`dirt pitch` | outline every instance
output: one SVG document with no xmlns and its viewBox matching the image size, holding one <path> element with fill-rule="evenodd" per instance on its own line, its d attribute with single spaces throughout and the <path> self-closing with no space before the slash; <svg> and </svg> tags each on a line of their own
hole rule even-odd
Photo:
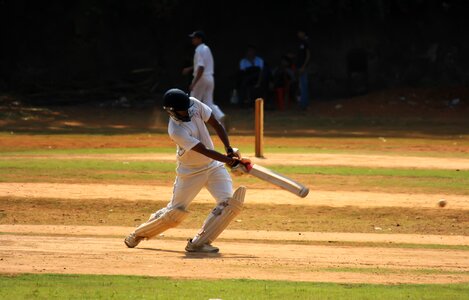
<svg viewBox="0 0 469 300">
<path fill-rule="evenodd" d="M 1 247 L 0 273 L 67 273 L 90 274 L 123 274 L 215 279 L 220 278 L 239 278 L 356 283 L 361 282 L 378 283 L 452 283 L 469 281 L 469 263 L 467 251 L 419 249 L 403 249 L 372 247 L 338 247 L 315 245 L 282 244 L 271 244 L 254 240 L 249 242 L 223 241 L 216 243 L 223 249 L 221 254 L 188 254 L 183 251 L 186 241 L 164 239 L 144 242 L 136 249 L 127 249 L 120 238 L 101 237 L 59 236 L 47 236 L 48 232 L 39 227 L 36 232 L 39 236 L 20 236 L 13 234 L 0 235 Z M 249 236 L 249 232 L 239 233 L 244 237 Z M 100 228 L 95 228 L 97 234 Z M 429 269 L 434 271 L 425 273 Z"/>
<path fill-rule="evenodd" d="M 457 235 L 370 233 L 317 232 L 236 230 L 227 230 L 215 244 L 221 248 L 221 253 L 216 255 L 188 254 L 184 252 L 185 239 L 194 235 L 198 229 L 173 229 L 154 240 L 144 242 L 136 249 L 126 249 L 122 238 L 133 229 L 125 226 L 39 225 L 24 225 L 0 224 L 0 274 L 25 273 L 122 274 L 216 279 L 221 278 L 241 278 L 356 283 L 450 283 L 469 282 L 469 232 Z M 399 92 L 387 101 L 371 101 L 377 105 L 370 107 L 370 98 L 358 106 L 356 101 L 347 102 L 341 110 L 336 109 L 336 103 L 317 104 L 309 113 L 294 114 L 294 119 L 285 117 L 283 113 L 272 113 L 267 116 L 276 123 L 269 125 L 266 132 L 273 136 L 266 142 L 268 147 L 291 146 L 291 141 L 277 135 L 296 135 L 295 146 L 322 150 L 326 153 L 308 154 L 268 154 L 261 164 L 285 164 L 409 168 L 469 170 L 467 134 L 467 105 L 458 109 L 434 108 L 428 115 L 442 121 L 426 122 L 414 117 L 423 109 L 409 105 L 404 116 L 402 105 L 392 106 L 391 102 L 403 95 Z M 9 119 L 0 120 L 0 126 L 9 131 L 0 136 L 0 148 L 6 151 L 61 149 L 148 147 L 173 147 L 172 141 L 154 136 L 166 132 L 166 120 L 152 110 L 140 110 L 76 107 L 25 110 L 7 107 Z M 439 212 L 436 203 L 442 197 L 448 200 L 447 208 L 469 211 L 469 200 L 467 196 L 448 193 L 440 195 L 353 191 L 320 191 L 311 186 L 311 192 L 307 199 L 300 199 L 277 189 L 249 189 L 249 202 L 285 204 L 300 208 L 305 205 L 351 206 L 367 208 L 384 207 L 416 208 L 423 207 Z M 130 200 L 168 198 L 172 188 L 146 185 L 125 185 L 100 183 L 76 184 L 38 182 L 34 183 L 0 183 L 0 197 L 11 197 L 19 202 L 23 199 L 119 199 Z M 174 156 L 140 154 L 124 155 L 41 155 L 28 158 L 74 159 L 150 160 L 161 161 L 173 160 Z M 232 124 L 244 125 L 231 128 L 236 145 L 252 145 L 252 119 L 244 114 L 233 114 Z M 409 118 L 409 122 L 397 122 L 397 126 L 351 120 L 347 122 L 347 116 L 362 115 Z M 210 195 L 204 191 L 196 201 L 204 203 L 212 202 Z M 5 159 L 27 158 L 25 155 L 16 157 L 10 153 Z M 340 150 L 343 154 L 327 153 L 329 149 Z M 42 132 L 57 133 L 48 135 L 34 134 Z M 370 150 L 374 155 L 359 155 Z M 6 212 L 0 205 L 0 217 Z M 63 134 L 80 132 L 81 136 Z M 312 126 L 312 119 L 320 119 Z M 384 102 L 391 108 L 382 108 Z M 345 117 L 343 122 L 335 118 Z"/>
<path fill-rule="evenodd" d="M 187 254 L 183 251 L 186 238 L 194 235 L 198 229 L 176 229 L 155 240 L 144 242 L 136 249 L 127 249 L 121 239 L 133 228 L 122 227 L 84 226 L 0 225 L 0 273 L 68 273 L 91 274 L 123 274 L 215 279 L 220 278 L 239 278 L 356 283 L 446 283 L 469 282 L 469 251 L 465 249 L 432 249 L 432 245 L 469 246 L 468 236 L 451 236 L 390 234 L 287 232 L 253 231 L 231 230 L 226 232 L 216 244 L 221 248 L 221 253 L 216 255 Z M 464 196 L 333 191 L 317 191 L 313 190 L 306 199 L 299 199 L 286 192 L 276 189 L 249 190 L 249 201 L 256 203 L 272 203 L 296 205 L 322 205 L 372 207 L 426 207 L 435 209 L 436 199 L 446 196 L 452 208 L 469 210 L 469 200 Z M 139 185 L 34 183 L 1 183 L 0 196 L 27 197 L 33 198 L 96 199 L 110 198 L 132 200 L 151 199 L 156 195 L 163 198 L 171 196 L 171 188 Z M 354 156 L 347 155 L 341 160 L 340 155 L 334 155 L 334 161 L 341 161 L 342 165 L 367 164 L 360 158 L 354 162 L 349 160 Z M 357 245 L 333 245 L 339 242 L 396 244 L 392 247 Z M 460 163 L 458 158 L 445 158 L 445 162 L 433 161 L 441 167 Z M 400 162 L 415 167 L 422 163 L 419 158 L 412 159 L 408 157 Z M 196 200 L 203 203 L 212 202 L 210 195 L 205 190 Z M 387 164 L 388 159 L 369 161 L 373 164 Z M 152 159 L 159 160 L 170 159 L 156 154 Z M 324 242 L 329 244 L 309 244 L 308 242 Z M 419 244 L 411 248 L 400 245 Z M 127 158 L 139 159 L 138 155 Z"/>
</svg>

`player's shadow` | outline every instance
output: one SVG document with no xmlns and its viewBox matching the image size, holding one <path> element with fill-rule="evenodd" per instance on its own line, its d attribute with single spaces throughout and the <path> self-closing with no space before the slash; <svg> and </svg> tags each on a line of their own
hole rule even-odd
<svg viewBox="0 0 469 300">
<path fill-rule="evenodd" d="M 210 258 L 215 259 L 219 258 L 228 259 L 238 259 L 242 258 L 249 259 L 258 258 L 255 256 L 238 255 L 234 254 L 214 253 L 189 252 L 178 250 L 173 250 L 154 248 L 139 248 L 139 249 L 143 250 L 159 252 L 174 253 L 180 254 L 182 255 L 182 259 L 203 259 Z"/>
<path fill-rule="evenodd" d="M 181 258 L 186 259 L 198 259 L 213 258 L 234 259 L 242 259 L 240 258 L 249 259 L 254 259 L 258 257 L 254 256 L 249 256 L 232 254 L 222 253 L 203 253 L 185 252 L 185 256 Z"/>
<path fill-rule="evenodd" d="M 189 252 L 185 252 L 183 257 L 181 258 L 184 259 L 197 259 L 214 258 L 224 258 L 224 255 L 220 253 L 199 253 Z"/>
<path fill-rule="evenodd" d="M 138 249 L 144 250 L 160 252 L 173 253 L 182 254 L 182 258 L 185 259 L 194 259 L 213 258 L 219 258 L 224 256 L 220 253 L 199 253 L 189 252 L 177 250 L 171 250 L 155 248 L 140 248 Z"/>
<path fill-rule="evenodd" d="M 152 251 L 161 252 L 174 253 L 183 254 L 187 253 L 185 251 L 175 250 L 171 250 L 155 248 L 139 248 L 137 249 Z"/>
</svg>

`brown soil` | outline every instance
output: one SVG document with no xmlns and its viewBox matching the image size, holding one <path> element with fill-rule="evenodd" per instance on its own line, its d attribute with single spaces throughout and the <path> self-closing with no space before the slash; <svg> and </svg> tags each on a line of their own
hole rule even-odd
<svg viewBox="0 0 469 300">
<path fill-rule="evenodd" d="M 329 232 L 399 234 L 464 235 L 469 235 L 469 215 L 466 210 L 446 208 L 374 207 L 359 207 L 353 206 L 337 207 L 308 205 L 308 206 L 270 204 L 246 202 L 242 213 L 230 225 L 229 229 L 282 231 L 299 233 L 312 231 Z M 61 199 L 39 198 L 16 198 L 6 197 L 0 199 L 2 204 L 0 212 L 0 224 L 31 225 L 72 225 L 111 226 L 136 226 L 147 220 L 150 214 L 158 209 L 167 205 L 167 201 L 108 199 Z M 213 203 L 193 203 L 188 209 L 190 214 L 178 228 L 199 228 L 214 205 Z"/>
<path fill-rule="evenodd" d="M 382 131 L 371 128 L 367 130 L 353 131 L 354 137 L 348 137 L 337 138 L 338 133 L 330 133 L 334 136 L 324 138 L 307 132 L 305 137 L 288 137 L 288 133 L 283 137 L 265 136 L 265 147 L 280 148 L 285 146 L 292 147 L 298 147 L 329 150 L 334 149 L 348 151 L 380 151 L 386 153 L 404 153 L 408 152 L 415 153 L 428 152 L 445 154 L 449 156 L 456 154 L 469 154 L 469 142 L 466 136 L 452 134 L 440 136 L 427 136 L 421 137 L 419 133 L 407 132 L 406 138 L 395 138 Z M 176 147 L 166 133 L 158 134 L 153 133 L 125 135 L 126 134 L 106 135 L 99 134 L 95 135 L 69 135 L 59 134 L 55 135 L 29 134 L 17 134 L 13 132 L 0 135 L 0 149 L 5 151 L 26 150 L 71 149 L 77 149 L 90 148 L 94 149 L 107 148 L 115 148 Z M 241 149 L 254 146 L 254 135 L 237 135 L 231 136 L 232 144 Z M 214 137 L 214 142 L 221 147 L 218 139 Z M 266 153 L 267 157 L 271 157 L 271 153 Z"/>
<path fill-rule="evenodd" d="M 128 249 L 124 246 L 122 238 L 114 238 L 69 236 L 65 237 L 47 236 L 42 232 L 41 236 L 22 236 L 6 234 L 0 236 L 0 273 L 64 273 L 93 274 L 118 274 L 164 276 L 183 278 L 205 278 L 209 279 L 234 278 L 357 283 L 447 283 L 469 282 L 469 262 L 467 251 L 459 250 L 407 249 L 310 245 L 272 244 L 268 245 L 254 241 L 241 243 L 234 241 L 216 243 L 221 249 L 221 254 L 188 254 L 183 251 L 186 241 L 164 240 L 143 241 L 140 246 L 134 249 Z M 350 272 L 343 269 L 351 268 Z M 242 232 L 243 236 L 250 234 Z"/>
<path fill-rule="evenodd" d="M 124 235 L 133 229 L 124 227 L 81 227 L 1 225 L 0 246 L 0 273 L 25 273 L 127 274 L 132 275 L 167 276 L 181 278 L 240 278 L 355 283 L 448 283 L 469 282 L 469 257 L 466 250 L 448 249 L 425 249 L 425 244 L 468 245 L 468 236 L 367 234 L 247 231 L 237 230 L 227 231 L 216 245 L 222 249 L 222 253 L 216 255 L 190 254 L 184 253 L 185 242 L 180 240 L 194 235 L 197 229 L 183 229 L 168 231 L 163 239 L 144 242 L 137 249 L 127 249 L 122 242 L 122 238 L 113 238 L 108 236 Z M 0 185 L 1 195 L 8 196 L 42 198 L 46 197 L 73 199 L 127 198 L 128 200 L 149 199 L 169 196 L 172 189 L 150 186 L 114 185 L 100 185 L 22 184 L 10 183 Z M 407 195 L 364 193 L 314 192 L 304 200 L 278 190 L 249 190 L 249 201 L 260 203 L 294 204 L 298 207 L 320 203 L 339 206 L 356 205 L 366 207 L 380 206 L 435 207 L 435 201 L 429 201 L 430 195 Z M 300 243 L 326 240 L 331 241 L 422 244 L 422 248 L 415 249 L 337 245 L 313 245 Z M 448 202 L 455 208 L 469 209 L 467 199 L 455 197 Z M 206 203 L 213 201 L 207 192 L 202 192 L 199 202 Z M 271 196 L 265 199 L 266 192 Z M 268 240 L 276 241 L 269 245 Z"/>
<path fill-rule="evenodd" d="M 272 136 L 382 136 L 427 136 L 436 134 L 441 135 L 467 135 L 467 114 L 469 109 L 468 100 L 461 97 L 461 103 L 454 108 L 448 107 L 447 102 L 459 96 L 443 95 L 430 103 L 425 103 L 433 93 L 422 94 L 417 100 L 413 95 L 415 91 L 411 91 L 405 102 L 399 99 L 407 93 L 398 91 L 393 95 L 387 92 L 370 94 L 366 96 L 335 101 L 315 102 L 309 111 L 266 111 L 265 133 Z M 128 109 L 120 108 L 99 107 L 91 105 L 80 105 L 60 107 L 39 108 L 26 105 L 12 106 L 0 105 L 0 126 L 8 131 L 20 132 L 95 133 L 134 133 L 151 132 L 166 133 L 168 116 L 160 107 L 132 108 Z M 229 128 L 232 135 L 253 135 L 253 109 L 244 110 L 227 108 L 225 112 L 230 116 Z M 412 129 L 409 130 L 408 122 L 412 123 Z"/>
<path fill-rule="evenodd" d="M 469 282 L 469 273 L 468 234 L 462 230 L 457 235 L 344 233 L 228 230 L 215 244 L 221 248 L 221 255 L 188 254 L 184 252 L 185 241 L 181 240 L 194 234 L 197 229 L 181 229 L 168 231 L 163 238 L 144 242 L 135 249 L 126 249 L 121 238 L 130 231 L 132 227 L 0 225 L 0 273 L 25 273 L 127 274 L 189 278 L 243 278 L 354 283 L 446 283 Z M 440 153 L 447 157 L 469 153 L 467 138 L 467 98 L 451 93 L 425 93 L 404 90 L 384 95 L 377 93 L 364 97 L 315 105 L 312 111 L 304 113 L 267 112 L 266 133 L 277 136 L 266 138 L 266 145 L 273 147 L 291 146 L 352 151 L 371 151 L 407 155 L 411 153 Z M 20 107 L 1 111 L 5 117 L 0 122 L 0 126 L 12 134 L 0 134 L 1 151 L 54 149 L 149 147 L 174 147 L 166 134 L 166 117 L 154 110 L 116 109 L 89 107 L 69 107 L 38 110 L 34 108 Z M 450 215 L 458 209 L 462 215 L 469 210 L 468 196 L 434 194 L 322 191 L 312 189 L 309 196 L 303 200 L 279 189 L 249 189 L 246 211 L 250 204 L 292 206 L 295 210 L 322 205 L 346 209 L 354 207 L 378 210 L 383 207 L 407 209 L 431 209 L 435 216 L 442 210 Z M 136 202 L 142 200 L 166 201 L 171 194 L 171 188 L 147 185 L 31 183 L 0 183 L 0 197 L 19 199 L 95 199 L 119 199 Z M 340 165 L 386 167 L 468 169 L 467 159 L 463 158 L 356 155 L 308 154 L 307 158 L 296 155 L 276 155 L 267 153 L 268 160 L 260 160 L 259 164 L 305 164 L 304 158 L 312 165 Z M 240 134 L 252 134 L 252 112 L 231 111 L 233 139 L 235 145 L 253 146 L 253 137 Z M 174 159 L 173 155 L 99 155 L 99 159 Z M 117 133 L 140 133 L 133 135 L 50 135 L 16 134 L 20 132 Z M 364 243 L 421 244 L 416 248 L 371 246 L 364 247 Z M 404 117 L 397 123 L 367 122 L 377 116 Z M 203 190 L 196 203 L 213 204 L 212 197 Z M 462 105 L 449 109 L 444 102 L 460 96 Z M 445 209 L 435 208 L 439 198 L 444 198 L 449 202 Z M 326 116 L 325 124 L 316 121 L 312 127 L 311 119 Z M 431 249 L 430 244 L 448 245 L 448 249 Z M 330 241 L 330 245 L 315 245 L 310 243 Z M 353 245 L 341 245 L 333 242 L 363 243 Z M 0 218 L 6 213 L 3 205 L 0 209 Z M 421 118 L 420 113 L 430 118 L 428 122 Z M 406 118 L 414 125 L 409 129 Z M 459 217 L 455 214 L 454 221 L 459 222 Z M 459 249 L 450 246 L 464 246 Z"/>
<path fill-rule="evenodd" d="M 370 192 L 322 191 L 311 190 L 309 195 L 305 198 L 300 198 L 288 192 L 277 189 L 248 189 L 246 202 L 256 204 L 287 204 L 300 206 L 309 205 L 320 205 L 336 207 L 352 206 L 363 207 L 403 207 L 426 208 L 435 208 L 441 198 L 447 199 L 448 204 L 445 208 L 469 210 L 469 202 L 467 196 L 442 194 L 395 194 Z M 103 199 L 152 200 L 166 201 L 172 196 L 172 187 L 151 186 L 145 185 L 105 184 L 71 184 L 49 183 L 0 183 L 0 197 L 40 198 L 73 199 Z M 206 190 L 202 190 L 196 199 L 194 203 L 213 203 L 213 198 Z"/>
<path fill-rule="evenodd" d="M 469 236 L 465 235 L 440 235 L 418 234 L 398 234 L 376 233 L 356 233 L 334 232 L 296 232 L 264 230 L 246 230 L 228 229 L 223 232 L 219 239 L 228 240 L 241 241 L 246 240 L 265 241 L 269 241 L 309 242 L 349 242 L 372 243 L 383 243 L 433 245 L 458 245 L 469 246 Z M 130 232 L 136 227 L 112 226 L 87 226 L 65 225 L 6 225 L 0 225 L 0 232 L 9 234 L 30 235 L 66 235 L 71 236 L 94 237 L 99 236 L 103 237 L 124 236 Z M 177 239 L 191 237 L 196 233 L 197 229 L 173 228 L 158 237 L 158 239 Z"/>
</svg>

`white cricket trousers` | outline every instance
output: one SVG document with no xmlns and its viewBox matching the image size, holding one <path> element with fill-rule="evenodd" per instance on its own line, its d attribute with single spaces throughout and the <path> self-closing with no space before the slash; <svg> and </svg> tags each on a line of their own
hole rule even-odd
<svg viewBox="0 0 469 300">
<path fill-rule="evenodd" d="M 213 103 L 214 81 L 214 77 L 211 75 L 203 75 L 196 84 L 191 92 L 190 96 L 194 97 L 210 107 L 216 119 L 220 121 L 225 115 L 217 105 Z"/>
<path fill-rule="evenodd" d="M 215 199 L 218 205 L 232 197 L 232 180 L 225 167 L 221 164 L 215 164 L 215 166 L 209 168 L 198 172 L 187 174 L 178 174 L 174 183 L 173 194 L 171 201 L 167 206 L 168 209 L 180 207 L 186 209 L 204 186 Z"/>
</svg>

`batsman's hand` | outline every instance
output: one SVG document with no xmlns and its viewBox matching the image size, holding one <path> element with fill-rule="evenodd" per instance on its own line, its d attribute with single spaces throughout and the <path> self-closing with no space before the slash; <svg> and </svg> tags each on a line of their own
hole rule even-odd
<svg viewBox="0 0 469 300">
<path fill-rule="evenodd" d="M 248 173 L 249 167 L 251 163 L 252 162 L 248 159 L 244 158 L 233 158 L 233 163 L 228 165 L 230 168 L 233 175 L 238 176 Z"/>
<path fill-rule="evenodd" d="M 233 148 L 230 146 L 225 148 L 228 157 L 235 158 L 237 158 L 241 159 L 241 155 L 239 149 L 237 148 Z"/>
</svg>

